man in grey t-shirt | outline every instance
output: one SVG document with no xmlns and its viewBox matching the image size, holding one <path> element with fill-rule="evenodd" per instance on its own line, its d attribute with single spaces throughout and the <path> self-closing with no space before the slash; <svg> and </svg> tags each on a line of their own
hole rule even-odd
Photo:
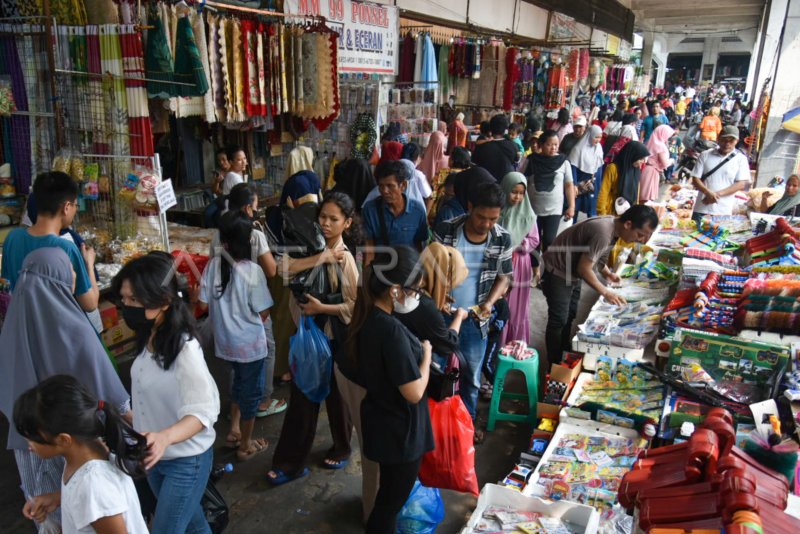
<svg viewBox="0 0 800 534">
<path fill-rule="evenodd" d="M 542 283 L 542 288 L 548 304 L 548 320 L 546 330 L 546 340 L 549 363 L 560 363 L 564 350 L 570 350 L 570 333 L 579 300 L 582 280 L 598 292 L 608 302 L 619 305 L 625 304 L 625 300 L 605 286 L 599 279 L 595 271 L 602 265 L 600 272 L 607 281 L 618 282 L 620 278 L 606 264 L 608 255 L 617 238 L 627 242 L 647 243 L 658 225 L 658 218 L 653 208 L 637 204 L 618 217 L 597 217 L 584 220 L 561 233 L 550 246 L 544 255 L 545 270 Z M 540 365 L 541 375 L 545 374 L 550 368 L 546 365 Z"/>
</svg>

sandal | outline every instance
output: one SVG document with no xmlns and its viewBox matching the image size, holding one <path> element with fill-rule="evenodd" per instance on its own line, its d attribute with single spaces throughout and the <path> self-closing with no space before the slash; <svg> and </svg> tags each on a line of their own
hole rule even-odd
<svg viewBox="0 0 800 534">
<path fill-rule="evenodd" d="M 225 447 L 233 449 L 239 448 L 241 444 L 241 434 L 229 433 L 225 440 Z"/>
<path fill-rule="evenodd" d="M 349 458 L 340 460 L 334 460 L 327 458 L 323 460 L 322 467 L 332 470 L 337 470 L 341 469 L 345 467 L 349 464 Z"/>
<path fill-rule="evenodd" d="M 309 469 L 305 466 L 302 470 L 289 474 L 280 469 L 274 468 L 267 473 L 267 481 L 274 486 L 279 486 L 297 479 L 307 476 L 309 473 Z"/>
<path fill-rule="evenodd" d="M 262 438 L 260 438 L 251 440 L 250 448 L 246 451 L 238 450 L 236 454 L 237 458 L 240 462 L 244 462 L 250 460 L 255 456 L 267 450 L 269 443 L 268 441 Z"/>
<path fill-rule="evenodd" d="M 277 414 L 285 411 L 288 406 L 287 402 L 283 399 L 279 400 L 275 399 L 270 399 L 269 403 L 265 409 L 259 409 L 256 413 L 256 418 L 261 418 Z"/>
</svg>

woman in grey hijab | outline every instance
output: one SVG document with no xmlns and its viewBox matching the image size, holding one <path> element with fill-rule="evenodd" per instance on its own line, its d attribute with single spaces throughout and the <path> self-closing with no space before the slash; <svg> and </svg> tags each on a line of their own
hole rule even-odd
<svg viewBox="0 0 800 534">
<path fill-rule="evenodd" d="M 74 273 L 66 253 L 61 248 L 40 248 L 28 254 L 25 259 L 0 336 L 0 410 L 9 421 L 13 420 L 13 406 L 19 395 L 49 377 L 60 374 L 72 375 L 88 388 L 95 397 L 118 407 L 123 414 L 130 410 L 130 398 L 114 368 L 97 334 L 73 296 Z M 41 459 L 29 450 L 27 442 L 11 424 L 6 448 L 14 450 L 26 502 L 48 493 L 60 492 L 64 458 Z M 57 510 L 48 516 L 48 521 L 61 522 Z"/>
</svg>

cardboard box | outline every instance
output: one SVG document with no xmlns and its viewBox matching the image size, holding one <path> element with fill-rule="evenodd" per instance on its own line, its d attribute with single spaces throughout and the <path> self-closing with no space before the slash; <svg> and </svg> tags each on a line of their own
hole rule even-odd
<svg viewBox="0 0 800 534">
<path fill-rule="evenodd" d="M 101 334 L 101 338 L 106 347 L 111 347 L 120 343 L 133 339 L 135 336 L 135 332 L 126 326 L 123 320 L 120 319 L 119 323 L 112 327 L 103 331 Z"/>
<path fill-rule="evenodd" d="M 551 502 L 535 497 L 525 496 L 518 491 L 493 484 L 486 484 L 482 489 L 475 509 L 468 522 L 462 530 L 460 534 L 472 534 L 484 511 L 489 506 L 507 506 L 517 510 L 538 512 L 545 516 L 561 519 L 579 527 L 581 534 L 595 534 L 599 527 L 599 512 L 590 506 L 564 501 Z"/>
<path fill-rule="evenodd" d="M 582 370 L 582 359 L 573 368 L 569 368 L 555 364 L 551 364 L 550 376 L 550 380 L 555 380 L 568 385 L 561 399 L 562 403 L 568 399 L 572 391 L 574 384 Z M 537 405 L 537 417 L 541 417 L 545 410 L 548 413 L 559 412 L 563 406 L 540 402 Z"/>
<path fill-rule="evenodd" d="M 109 301 L 102 301 L 98 307 L 99 312 L 104 330 L 107 330 L 117 325 L 120 321 L 120 317 L 116 306 Z"/>
</svg>

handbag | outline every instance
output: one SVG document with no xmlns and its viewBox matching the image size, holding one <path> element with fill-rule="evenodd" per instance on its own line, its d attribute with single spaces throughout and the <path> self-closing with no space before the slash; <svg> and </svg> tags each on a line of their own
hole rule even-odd
<svg viewBox="0 0 800 534">
<path fill-rule="evenodd" d="M 427 389 L 428 397 L 436 401 L 440 401 L 458 394 L 459 390 L 460 366 L 460 360 L 457 353 L 451 353 L 444 368 L 435 363 L 431 364 L 428 384 Z"/>
<path fill-rule="evenodd" d="M 229 509 L 223 497 L 216 487 L 214 481 L 209 478 L 203 495 L 201 499 L 201 505 L 206 519 L 213 534 L 219 534 L 224 531 L 228 524 L 229 520 Z"/>
</svg>

